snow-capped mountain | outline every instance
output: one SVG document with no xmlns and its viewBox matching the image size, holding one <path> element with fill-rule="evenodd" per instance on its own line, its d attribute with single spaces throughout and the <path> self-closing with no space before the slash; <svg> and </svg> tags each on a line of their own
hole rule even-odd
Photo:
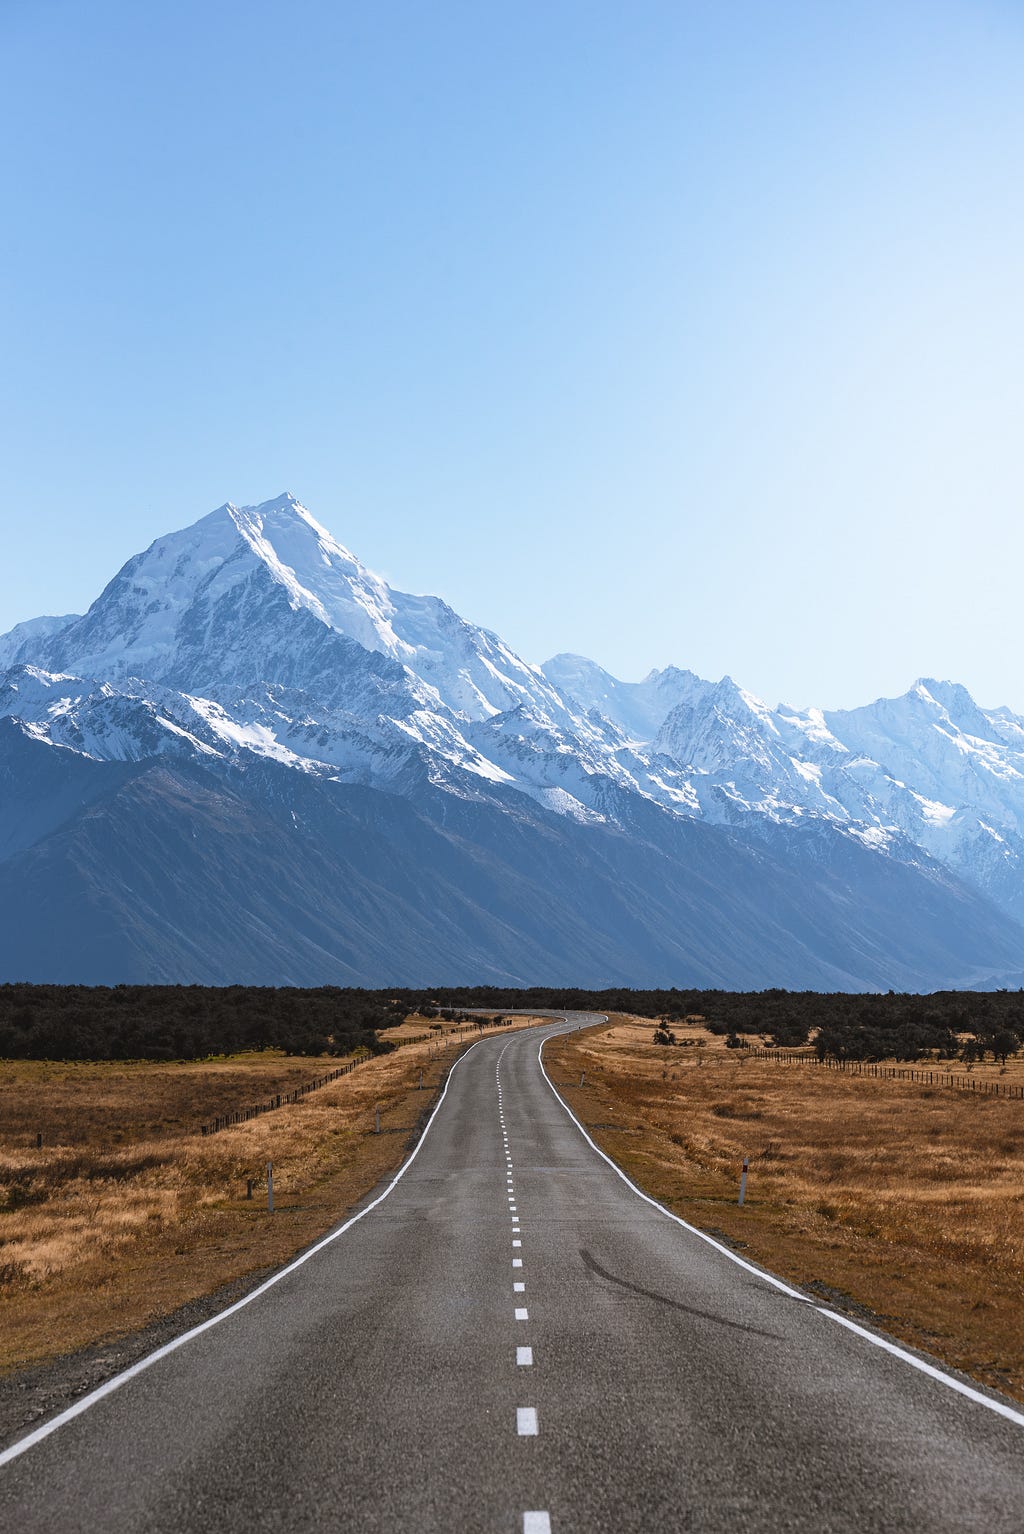
<svg viewBox="0 0 1024 1534">
<path fill-rule="evenodd" d="M 45 621 L 60 625 L 53 633 L 27 637 L 14 658 L 40 660 L 48 669 L 113 679 L 135 675 L 186 687 L 207 687 L 263 681 L 285 661 L 280 651 L 280 619 L 285 613 L 314 620 L 324 631 L 353 640 L 366 651 L 386 658 L 419 679 L 418 699 L 474 719 L 484 718 L 527 703 L 564 711 L 562 700 L 538 667 L 526 664 L 494 635 L 463 621 L 441 599 L 394 592 L 330 535 L 295 498 L 287 494 L 256 507 L 223 506 L 185 530 L 162 538 L 125 565 L 83 618 Z M 305 647 L 293 623 L 285 632 L 297 665 L 288 681 L 302 677 Z"/>
<path fill-rule="evenodd" d="M 656 774 L 605 721 L 591 719 L 495 635 L 463 620 L 439 599 L 395 592 L 328 534 L 292 496 L 286 495 L 256 507 L 226 505 L 183 531 L 162 538 L 126 564 L 84 616 L 11 640 L 12 657 L 33 669 L 34 683 L 13 679 L 18 715 L 58 743 L 134 758 L 152 754 L 152 725 L 230 755 L 236 749 L 334 767 L 355 779 L 375 781 L 415 754 L 445 779 L 454 771 L 512 785 L 577 817 L 597 813 L 605 778 L 666 805 L 697 807 L 687 784 L 669 762 Z M 136 744 L 124 733 L 129 712 L 144 732 Z M 112 748 L 111 713 L 118 717 L 119 748 Z M 123 701 L 114 709 L 111 688 Z"/>
<path fill-rule="evenodd" d="M 543 668 L 550 679 L 571 681 L 581 706 L 603 708 L 622 729 L 641 738 L 636 747 L 672 760 L 692 784 L 705 818 L 735 825 L 738 818 L 763 817 L 781 821 L 807 816 L 822 817 L 884 854 L 914 846 L 950 867 L 1019 918 L 1024 916 L 1024 721 L 1007 709 L 982 710 L 962 685 L 922 678 L 903 696 L 847 711 L 772 709 L 727 677 L 713 684 L 671 667 L 637 684 L 620 683 L 579 657 L 558 656 Z M 657 698 L 669 704 L 662 713 Z"/>
<path fill-rule="evenodd" d="M 12 932 L 35 920 L 27 889 L 52 906 L 79 885 L 105 951 L 119 952 L 111 911 L 140 938 L 131 948 L 133 972 L 176 977 L 276 975 L 400 979 L 387 954 L 413 979 L 553 974 L 658 981 L 701 974 L 717 983 L 893 984 L 974 983 L 1024 967 L 1024 722 L 1004 709 L 984 713 L 954 684 L 920 683 L 904 698 L 841 714 L 770 708 L 726 678 L 716 684 L 674 667 L 625 684 L 584 658 L 562 654 L 538 668 L 436 598 L 395 592 L 330 535 L 296 499 L 287 495 L 251 508 L 228 504 L 129 560 L 83 616 L 37 619 L 0 638 L 0 902 L 7 877 Z M 267 880 L 288 885 L 286 935 L 272 940 L 249 873 L 236 864 L 242 841 Z M 340 848 L 370 832 L 384 840 L 357 874 Z M 232 900 L 265 935 L 261 946 L 226 918 Z M 201 901 L 185 893 L 195 879 L 209 887 L 204 931 L 191 931 Z M 178 849 L 172 858 L 146 844 L 146 816 Z M 181 895 L 171 912 L 159 884 L 162 865 Z M 363 933 L 339 958 L 338 922 Z M 125 912 L 113 888 L 138 888 L 138 905 Z M 447 898 L 416 903 L 440 879 Z M 11 963 L 37 939 L 22 932 Z M 216 931 L 224 968 L 210 957 Z"/>
<path fill-rule="evenodd" d="M 5 635 L 0 636 L 0 673 L 17 662 L 23 654 L 31 654 L 42 641 L 54 636 L 67 626 L 78 620 L 79 614 L 60 616 L 43 616 L 18 624 Z"/>
</svg>

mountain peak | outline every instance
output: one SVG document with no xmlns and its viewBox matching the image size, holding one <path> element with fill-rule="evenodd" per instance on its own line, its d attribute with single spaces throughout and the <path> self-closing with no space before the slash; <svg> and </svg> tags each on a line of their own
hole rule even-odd
<svg viewBox="0 0 1024 1534">
<path fill-rule="evenodd" d="M 292 493 L 286 491 L 262 503 L 240 506 L 230 501 L 186 527 L 158 539 L 126 563 L 82 619 L 68 623 L 52 643 L 16 646 L 18 656 L 85 677 L 142 678 L 197 691 L 214 679 L 243 686 L 256 663 L 265 666 L 264 682 L 297 684 L 297 678 L 309 675 L 320 646 L 309 620 L 405 667 L 420 688 L 425 682 L 436 704 L 473 719 L 485 719 L 526 701 L 551 714 L 565 705 L 537 668 L 526 664 L 495 636 L 463 620 L 438 598 L 395 592 L 331 534 Z"/>
</svg>

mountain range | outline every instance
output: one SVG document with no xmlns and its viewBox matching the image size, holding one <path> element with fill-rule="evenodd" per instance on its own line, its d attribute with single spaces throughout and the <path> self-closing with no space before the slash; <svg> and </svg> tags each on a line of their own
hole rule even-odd
<svg viewBox="0 0 1024 1534">
<path fill-rule="evenodd" d="M 843 712 L 768 706 L 727 677 L 714 683 L 672 666 L 629 684 L 576 654 L 534 665 L 437 598 L 396 592 L 344 548 L 289 494 L 253 507 L 224 506 L 128 560 L 84 615 L 35 618 L 0 639 L 0 980 L 298 984 L 615 984 L 868 990 L 1019 985 L 1024 974 L 1024 720 L 1005 708 L 981 709 L 959 684 L 921 679 L 903 696 Z"/>
</svg>

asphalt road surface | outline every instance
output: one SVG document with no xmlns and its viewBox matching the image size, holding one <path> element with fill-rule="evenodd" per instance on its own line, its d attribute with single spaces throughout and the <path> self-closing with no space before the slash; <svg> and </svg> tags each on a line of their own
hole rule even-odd
<svg viewBox="0 0 1024 1534">
<path fill-rule="evenodd" d="M 419 1149 L 388 1193 L 263 1289 L 58 1424 L 37 1429 L 0 1459 L 0 1528 L 51 1534 L 262 1530 L 479 1531 L 484 1534 L 650 1534 L 654 1531 L 845 1531 L 1020 1532 L 1024 1527 L 1024 1416 L 871 1337 L 703 1239 L 638 1194 L 587 1140 L 547 1081 L 537 1054 L 542 1039 L 567 1027 L 560 1023 L 481 1042 L 460 1060 Z"/>
</svg>

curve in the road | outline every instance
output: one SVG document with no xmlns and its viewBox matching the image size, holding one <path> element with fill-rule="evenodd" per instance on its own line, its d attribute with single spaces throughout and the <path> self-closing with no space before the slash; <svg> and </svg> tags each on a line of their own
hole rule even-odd
<svg viewBox="0 0 1024 1534">
<path fill-rule="evenodd" d="M 594 1143 L 544 1070 L 543 1042 L 581 1020 L 561 1016 L 538 1031 L 478 1042 L 457 1061 L 419 1142 L 397 1176 L 364 1208 L 242 1300 L 151 1355 L 12 1446 L 0 1461 L 0 1523 L 28 1534 L 188 1534 L 214 1526 L 220 1534 L 307 1534 L 334 1527 L 366 1534 L 647 1534 L 658 1529 L 719 1534 L 1019 1534 L 1024 1493 L 1024 1415 L 817 1303 L 683 1221 L 640 1191 Z"/>
<path fill-rule="evenodd" d="M 777 1288 L 791 1298 L 809 1307 L 907 1364 L 987 1409 L 991 1410 L 1024 1428 L 1024 1412 L 968 1384 L 879 1334 L 869 1330 L 830 1308 L 819 1304 L 766 1270 L 748 1261 L 704 1231 L 690 1224 L 638 1188 L 616 1163 L 596 1143 L 554 1086 L 543 1063 L 544 1039 L 538 1051 L 538 1062 L 550 1089 L 589 1146 L 602 1157 L 633 1193 L 694 1236 L 705 1242 L 728 1260 Z"/>
</svg>

